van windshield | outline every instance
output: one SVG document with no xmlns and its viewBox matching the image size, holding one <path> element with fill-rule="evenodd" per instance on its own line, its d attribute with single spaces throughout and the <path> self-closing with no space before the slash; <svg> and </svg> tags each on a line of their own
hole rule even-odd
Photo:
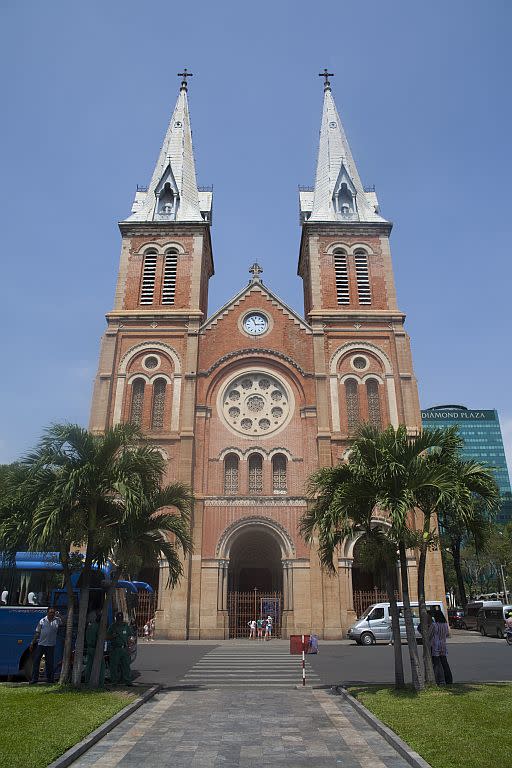
<svg viewBox="0 0 512 768">
<path fill-rule="evenodd" d="M 359 618 L 362 619 L 364 619 L 368 617 L 368 616 L 372 611 L 374 607 L 374 605 L 370 605 Z"/>
</svg>

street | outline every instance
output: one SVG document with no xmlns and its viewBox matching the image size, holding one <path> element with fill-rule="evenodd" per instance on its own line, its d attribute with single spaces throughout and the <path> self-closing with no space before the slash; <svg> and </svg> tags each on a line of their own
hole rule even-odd
<svg viewBox="0 0 512 768">
<path fill-rule="evenodd" d="M 267 682 L 278 681 L 292 672 L 293 683 L 301 682 L 301 656 L 288 657 L 288 641 L 275 639 L 267 643 L 247 640 L 173 642 L 164 640 L 147 644 L 141 641 L 138 645 L 138 656 L 133 669 L 139 673 L 136 682 L 150 684 L 158 683 L 166 687 L 198 685 L 213 688 L 223 683 L 235 686 L 261 683 L 263 674 Z M 309 682 L 315 685 L 329 686 L 342 683 L 377 683 L 394 682 L 393 647 L 386 645 L 358 646 L 347 640 L 337 641 L 320 641 L 320 654 L 307 656 L 308 677 L 315 676 Z M 475 633 L 453 630 L 448 646 L 448 656 L 455 682 L 490 681 L 512 680 L 512 648 L 502 640 L 481 637 Z M 409 679 L 409 664 L 406 644 L 402 648 L 406 678 Z"/>
</svg>

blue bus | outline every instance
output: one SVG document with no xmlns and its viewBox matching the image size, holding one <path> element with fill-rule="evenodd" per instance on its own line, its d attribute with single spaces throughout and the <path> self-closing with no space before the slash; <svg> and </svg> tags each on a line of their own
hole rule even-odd
<svg viewBox="0 0 512 768">
<path fill-rule="evenodd" d="M 64 583 L 62 569 L 57 553 L 18 552 L 13 560 L 7 562 L 0 553 L 0 676 L 23 675 L 28 681 L 32 672 L 32 655 L 29 648 L 38 622 L 45 615 L 49 606 L 55 607 L 59 612 L 63 622 L 58 635 L 55 657 L 55 668 L 58 675 L 62 659 L 68 599 Z M 118 582 L 110 611 L 109 624 L 115 612 L 122 611 L 125 621 L 134 627 L 133 640 L 130 645 L 132 661 L 136 658 L 136 612 L 138 589 L 132 582 L 124 580 Z M 92 573 L 88 609 L 88 614 L 102 608 L 105 592 L 102 582 L 109 568 L 95 568 Z M 72 573 L 72 581 L 75 600 L 75 631 L 77 626 L 81 571 Z"/>
</svg>

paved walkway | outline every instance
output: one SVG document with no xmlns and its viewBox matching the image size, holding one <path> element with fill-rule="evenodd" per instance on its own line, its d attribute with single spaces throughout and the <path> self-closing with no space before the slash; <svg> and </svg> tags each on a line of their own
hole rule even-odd
<svg viewBox="0 0 512 768">
<path fill-rule="evenodd" d="M 408 763 L 340 697 L 320 689 L 256 691 L 250 688 L 246 690 L 186 690 L 160 693 L 136 712 L 73 764 L 73 768 L 141 768 L 259 768 L 263 766 L 297 768 L 324 768 L 336 766 L 347 768 L 409 768 Z"/>
</svg>

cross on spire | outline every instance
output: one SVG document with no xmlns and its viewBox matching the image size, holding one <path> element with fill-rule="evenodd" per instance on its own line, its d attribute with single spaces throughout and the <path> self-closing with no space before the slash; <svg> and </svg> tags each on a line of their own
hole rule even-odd
<svg viewBox="0 0 512 768">
<path fill-rule="evenodd" d="M 324 68 L 324 71 L 317 76 L 324 77 L 324 90 L 326 90 L 330 89 L 330 84 L 329 77 L 335 76 L 334 75 L 334 73 L 329 73 L 327 69 L 328 68 Z"/>
<path fill-rule="evenodd" d="M 251 279 L 256 280 L 260 279 L 259 276 L 263 271 L 263 270 L 256 261 L 250 268 L 249 271 L 253 276 Z"/>
<path fill-rule="evenodd" d="M 183 78 L 181 83 L 180 90 L 184 90 L 187 91 L 188 89 L 187 78 L 193 76 L 193 73 L 188 72 L 186 67 L 182 73 L 178 73 L 178 76 Z"/>
</svg>

